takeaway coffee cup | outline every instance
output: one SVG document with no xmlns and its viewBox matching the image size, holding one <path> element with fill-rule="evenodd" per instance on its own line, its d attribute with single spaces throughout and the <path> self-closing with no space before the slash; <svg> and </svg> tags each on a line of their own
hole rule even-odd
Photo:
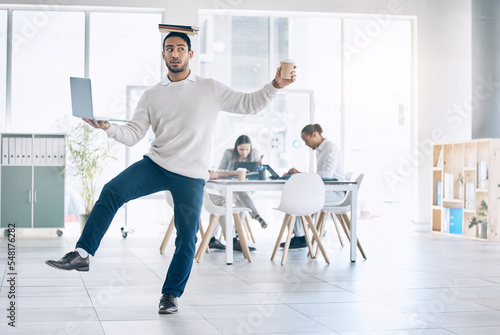
<svg viewBox="0 0 500 335">
<path fill-rule="evenodd" d="M 244 168 L 238 168 L 237 171 L 238 176 L 238 180 L 243 181 L 246 179 L 246 171 L 248 171 Z"/>
<path fill-rule="evenodd" d="M 281 61 L 281 77 L 284 79 L 291 79 L 292 77 L 291 72 L 292 72 L 294 68 L 295 62 L 293 59 L 284 59 L 282 60 Z"/>
</svg>

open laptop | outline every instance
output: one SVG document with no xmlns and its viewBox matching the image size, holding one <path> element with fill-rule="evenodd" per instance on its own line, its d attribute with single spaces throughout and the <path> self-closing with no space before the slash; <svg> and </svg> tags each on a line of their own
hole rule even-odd
<svg viewBox="0 0 500 335">
<path fill-rule="evenodd" d="M 234 165 L 233 170 L 237 170 L 239 168 L 244 168 L 251 172 L 256 172 L 259 164 L 260 163 L 256 161 L 254 162 L 235 162 Z"/>
<path fill-rule="evenodd" d="M 88 78 L 70 77 L 71 98 L 72 106 L 72 115 L 76 117 L 83 118 L 100 121 L 120 121 L 127 122 L 128 120 L 119 119 L 115 119 L 110 117 L 100 116 L 94 115 L 92 96 L 91 84 L 91 80 Z"/>
<path fill-rule="evenodd" d="M 285 179 L 283 180 L 289 179 L 291 175 L 283 176 L 280 177 L 269 165 L 262 165 L 265 166 L 267 170 L 271 175 L 270 179 Z"/>
</svg>

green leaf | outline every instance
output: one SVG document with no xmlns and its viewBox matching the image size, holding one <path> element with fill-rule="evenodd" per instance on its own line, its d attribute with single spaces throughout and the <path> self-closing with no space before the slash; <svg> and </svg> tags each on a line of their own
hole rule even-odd
<svg viewBox="0 0 500 335">
<path fill-rule="evenodd" d="M 98 137 L 99 133 L 86 123 L 80 123 L 68 134 L 67 145 L 70 158 L 68 162 L 67 171 L 72 175 L 78 179 L 80 194 L 84 202 L 85 210 L 85 214 L 90 214 L 95 202 L 98 178 L 104 169 L 107 163 L 111 159 L 115 159 L 110 153 L 107 144 L 99 141 Z"/>
</svg>

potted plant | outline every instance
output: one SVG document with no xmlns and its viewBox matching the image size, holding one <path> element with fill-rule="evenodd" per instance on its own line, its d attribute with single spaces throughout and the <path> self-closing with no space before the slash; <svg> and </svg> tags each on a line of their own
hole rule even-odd
<svg viewBox="0 0 500 335">
<path fill-rule="evenodd" d="M 482 199 L 480 207 L 482 211 L 478 212 L 477 214 L 479 218 L 479 219 L 474 216 L 472 218 L 470 222 L 469 227 L 470 228 L 476 227 L 476 237 L 485 238 L 487 238 L 487 219 L 488 221 L 487 215 L 488 207 L 485 201 L 483 200 Z"/>
<path fill-rule="evenodd" d="M 107 143 L 99 139 L 99 134 L 89 125 L 85 123 L 79 122 L 70 133 L 67 138 L 67 146 L 70 158 L 68 163 L 67 170 L 71 175 L 75 177 L 78 184 L 78 188 L 84 205 L 84 213 L 80 215 L 80 222 L 82 230 L 94 205 L 96 196 L 98 178 L 109 159 L 115 159 L 111 155 Z"/>
</svg>

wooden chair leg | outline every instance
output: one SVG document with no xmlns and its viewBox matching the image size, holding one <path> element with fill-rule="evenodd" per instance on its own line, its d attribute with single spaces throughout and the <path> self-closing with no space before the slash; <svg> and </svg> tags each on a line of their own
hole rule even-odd
<svg viewBox="0 0 500 335">
<path fill-rule="evenodd" d="M 204 238 L 205 232 L 203 227 L 201 217 L 199 220 L 199 231 L 202 239 Z"/>
<path fill-rule="evenodd" d="M 340 243 L 342 247 L 344 246 L 343 243 L 340 232 L 337 225 L 336 220 L 334 218 L 332 213 L 330 213 L 331 219 L 332 217 L 333 224 L 336 230 L 339 240 Z"/>
<path fill-rule="evenodd" d="M 338 228 L 337 223 L 332 213 L 325 213 L 322 212 L 323 216 L 323 220 L 319 220 L 318 224 L 317 225 L 316 224 L 318 233 L 322 238 L 326 229 L 326 223 L 328 215 L 329 214 L 330 214 L 331 217 L 339 239 L 339 241 L 342 247 L 344 246 L 343 243 L 340 232 Z M 316 246 L 315 251 L 314 258 L 316 258 L 319 250 L 318 246 Z"/>
<path fill-rule="evenodd" d="M 351 232 L 350 227 L 350 220 L 347 214 L 342 214 L 343 217 L 347 228 L 349 232 L 349 237 Z M 363 258 L 366 260 L 367 258 L 365 253 L 361 245 L 359 238 L 357 238 L 357 246 L 359 249 L 361 253 Z"/>
<path fill-rule="evenodd" d="M 307 220 L 314 239 L 316 239 L 316 241 L 320 250 L 323 255 L 324 258 L 328 265 L 329 264 L 330 264 L 326 251 L 324 248 L 320 238 L 314 226 L 314 224 L 311 219 L 310 216 L 305 216 L 306 220 Z"/>
<path fill-rule="evenodd" d="M 357 241 L 357 246 L 359 249 L 361 253 L 363 258 L 364 258 L 366 261 L 367 257 L 363 249 L 359 240 L 358 238 Z"/>
<path fill-rule="evenodd" d="M 208 248 L 208 244 L 218 222 L 220 216 L 216 215 L 210 215 L 209 225 L 205 233 L 205 235 L 200 244 L 195 254 L 195 257 L 198 263 L 202 260 L 204 254 L 203 250 L 204 251 Z"/>
<path fill-rule="evenodd" d="M 168 227 L 164 237 L 160 246 L 160 254 L 163 254 L 165 248 L 168 242 L 173 230 L 174 226 L 175 226 L 174 221 L 174 216 L 172 216 L 171 220 Z"/>
<path fill-rule="evenodd" d="M 240 246 L 241 244 L 242 251 L 245 257 L 250 262 L 251 262 L 251 258 L 250 253 L 246 239 L 244 233 L 244 229 L 241 222 L 239 214 L 233 214 L 234 221 L 236 230 L 238 234 L 239 238 Z"/>
<path fill-rule="evenodd" d="M 203 227 L 201 217 L 199 220 L 199 230 L 202 241 L 204 237 L 205 236 L 205 232 Z M 206 252 L 209 253 L 210 253 L 210 251 L 208 246 L 207 244 Z"/>
<path fill-rule="evenodd" d="M 328 215 L 328 213 L 326 212 L 322 212 L 321 215 L 321 220 L 319 221 L 317 225 L 317 229 L 316 229 L 319 233 L 320 238 L 322 238 L 325 230 L 326 230 L 326 222 Z M 316 259 L 318 254 L 319 249 L 319 245 L 316 245 L 314 255 L 314 257 L 310 257 Z"/>
<path fill-rule="evenodd" d="M 304 216 L 301 216 L 301 220 L 304 231 L 304 237 L 306 241 L 307 246 L 309 251 L 308 255 L 310 255 L 312 259 L 313 258 L 312 255 L 313 254 L 312 250 L 312 246 L 311 242 L 309 238 L 308 231 L 307 232 L 308 225 L 306 220 Z M 312 220 L 311 221 L 312 223 Z"/>
<path fill-rule="evenodd" d="M 316 229 L 319 231 L 321 227 L 321 223 L 324 215 L 324 213 L 320 211 L 319 214 L 315 214 L 313 217 L 313 218 L 315 221 Z M 311 252 L 308 252 L 307 256 L 312 257 L 310 258 L 315 258 L 317 252 L 316 252 L 314 256 L 313 256 Z M 317 251 L 317 245 L 316 247 L 315 245 L 315 241 L 314 240 L 310 243 L 312 243 L 312 249 L 316 248 Z"/>
<path fill-rule="evenodd" d="M 279 247 L 279 245 L 281 241 L 281 239 L 290 219 L 290 215 L 288 214 L 287 213 L 284 217 L 281 229 L 279 235 L 278 235 L 274 250 L 273 251 L 271 258 L 273 261 L 276 254 Z"/>
<path fill-rule="evenodd" d="M 248 220 L 249 214 L 245 212 L 244 219 L 244 225 L 247 235 L 248 239 L 251 239 L 254 244 L 255 242 L 255 241 L 252 230 L 251 229 L 249 219 Z"/>
<path fill-rule="evenodd" d="M 346 227 L 346 222 L 345 224 L 344 219 L 342 215 L 343 214 L 336 214 L 336 217 L 341 225 L 348 240 L 350 243 L 350 234 Z"/>
<path fill-rule="evenodd" d="M 345 214 L 336 214 L 336 215 L 340 222 L 349 241 L 350 241 L 350 222 L 349 217 Z M 357 246 L 359 249 L 364 259 L 367 259 L 366 255 L 363 249 L 359 240 L 358 238 L 357 241 Z"/>
<path fill-rule="evenodd" d="M 290 220 L 288 226 L 287 238 L 285 242 L 282 258 L 281 265 L 284 265 L 288 252 L 292 234 L 296 219 L 296 216 L 290 216 Z"/>
<path fill-rule="evenodd" d="M 221 227 L 218 239 L 220 241 L 226 240 L 224 238 L 224 235 Z"/>
</svg>

